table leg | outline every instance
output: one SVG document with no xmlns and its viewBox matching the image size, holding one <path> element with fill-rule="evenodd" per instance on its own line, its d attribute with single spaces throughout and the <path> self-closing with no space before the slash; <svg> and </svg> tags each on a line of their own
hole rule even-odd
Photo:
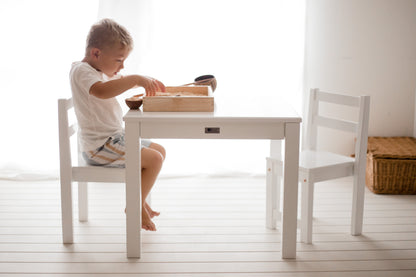
<svg viewBox="0 0 416 277">
<path fill-rule="evenodd" d="M 126 237 L 127 257 L 132 258 L 140 258 L 141 254 L 141 174 L 141 166 L 140 125 L 137 123 L 126 122 L 125 127 L 126 158 Z"/>
<path fill-rule="evenodd" d="M 277 229 L 277 221 L 281 222 L 280 203 L 280 196 L 281 178 L 283 174 L 281 170 L 277 168 L 274 161 L 267 159 L 266 176 L 266 227 L 270 229 Z M 275 160 L 282 161 L 281 149 L 282 144 L 282 140 L 270 140 L 270 157 Z"/>
<path fill-rule="evenodd" d="M 296 258 L 297 221 L 298 190 L 299 151 L 299 141 L 300 123 L 285 123 L 285 144 L 284 167 L 283 203 L 281 239 L 282 253 L 282 258 Z"/>
</svg>

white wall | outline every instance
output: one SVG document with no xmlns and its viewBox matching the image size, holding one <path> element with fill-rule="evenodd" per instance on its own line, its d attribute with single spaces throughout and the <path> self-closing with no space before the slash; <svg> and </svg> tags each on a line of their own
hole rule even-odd
<svg viewBox="0 0 416 277">
<path fill-rule="evenodd" d="M 369 132 L 369 136 L 413 136 L 415 114 L 416 66 L 416 0 L 310 0 L 307 7 L 307 33 L 306 42 L 305 91 L 316 86 L 324 90 L 354 95 L 366 94 L 371 96 L 371 106 Z M 338 140 L 343 140 L 344 152 L 352 153 L 353 145 L 342 138 L 331 138 L 324 143 L 325 148 L 331 149 Z"/>
</svg>

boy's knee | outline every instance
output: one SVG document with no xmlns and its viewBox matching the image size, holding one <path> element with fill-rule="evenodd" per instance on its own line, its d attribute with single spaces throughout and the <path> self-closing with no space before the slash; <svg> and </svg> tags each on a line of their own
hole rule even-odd
<svg viewBox="0 0 416 277">
<path fill-rule="evenodd" d="M 154 147 L 149 147 L 151 148 L 143 148 L 142 151 L 142 168 L 155 168 L 153 169 L 161 168 L 164 161 L 164 158 L 163 153 Z"/>
<path fill-rule="evenodd" d="M 165 148 L 161 145 L 156 143 L 152 143 L 150 147 L 151 148 L 157 151 L 162 155 L 163 159 L 164 160 L 166 156 L 166 152 Z"/>
<path fill-rule="evenodd" d="M 161 164 L 162 166 L 164 160 L 164 156 L 158 151 L 153 151 L 151 157 L 150 163 L 154 166 L 157 167 L 161 167 Z"/>
</svg>

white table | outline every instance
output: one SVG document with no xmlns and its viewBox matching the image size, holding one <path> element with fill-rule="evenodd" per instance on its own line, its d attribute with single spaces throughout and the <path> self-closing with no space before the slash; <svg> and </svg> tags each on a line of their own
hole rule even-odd
<svg viewBox="0 0 416 277">
<path fill-rule="evenodd" d="M 271 156 L 275 156 L 280 151 L 275 151 L 274 146 L 280 140 L 285 139 L 284 155 L 284 177 L 283 206 L 281 228 L 281 248 L 282 258 L 296 258 L 297 209 L 298 189 L 299 132 L 301 119 L 286 103 L 271 103 L 270 99 L 260 98 L 238 103 L 233 99 L 221 99 L 215 95 L 215 111 L 199 113 L 193 112 L 143 112 L 139 110 L 129 110 L 124 117 L 126 137 L 126 195 L 127 257 L 141 258 L 141 176 L 140 172 L 141 164 L 140 138 L 175 138 L 198 139 L 264 139 L 271 140 Z M 275 228 L 276 214 L 268 209 L 266 216 L 266 224 L 268 228 Z M 271 199 L 271 196 L 266 196 L 267 200 Z"/>
</svg>

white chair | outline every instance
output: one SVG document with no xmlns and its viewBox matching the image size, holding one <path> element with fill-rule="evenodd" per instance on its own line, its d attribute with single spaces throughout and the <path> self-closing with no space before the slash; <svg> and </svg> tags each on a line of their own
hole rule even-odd
<svg viewBox="0 0 416 277">
<path fill-rule="evenodd" d="M 370 96 L 350 96 L 324 92 L 313 88 L 310 92 L 309 107 L 306 124 L 305 148 L 300 152 L 299 163 L 299 180 L 302 184 L 301 191 L 301 242 L 312 243 L 313 201 L 314 183 L 353 175 L 353 187 L 351 229 L 351 235 L 360 235 L 362 231 L 365 185 L 366 159 L 368 131 Z M 356 140 L 354 157 L 333 153 L 320 151 L 317 149 L 318 127 L 323 127 L 355 133 Z M 268 213 L 272 221 L 279 219 L 280 184 L 283 162 L 279 159 L 268 157 L 267 162 L 267 192 L 269 201 L 268 206 Z M 329 105 L 333 104 L 354 107 L 358 115 L 353 122 L 337 118 L 319 114 L 320 102 L 325 102 Z M 275 227 L 277 223 L 271 222 L 268 227 Z"/>
<path fill-rule="evenodd" d="M 76 133 L 77 128 L 76 124 L 69 125 L 69 111 L 73 106 L 72 98 L 68 99 L 58 99 L 59 140 L 60 156 L 60 176 L 61 192 L 62 226 L 63 243 L 73 243 L 73 220 L 72 197 L 72 182 L 78 182 L 78 195 L 79 221 L 88 221 L 88 182 L 100 182 L 121 183 L 125 183 L 125 170 L 122 168 L 110 168 L 95 166 L 90 166 L 84 163 L 82 158 L 78 157 L 78 166 L 72 166 L 71 149 L 71 144 L 70 139 L 72 135 Z"/>
</svg>

